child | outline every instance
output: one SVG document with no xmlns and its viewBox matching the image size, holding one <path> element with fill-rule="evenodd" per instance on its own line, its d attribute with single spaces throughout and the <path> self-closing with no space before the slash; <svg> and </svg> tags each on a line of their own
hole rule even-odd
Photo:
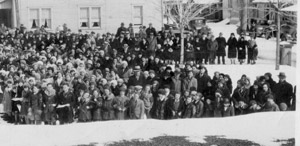
<svg viewBox="0 0 300 146">
<path fill-rule="evenodd" d="M 79 109 L 79 114 L 78 121 L 81 122 L 86 122 L 91 121 L 91 110 L 93 107 L 91 105 L 90 95 L 88 92 L 84 93 L 83 98 L 82 99 L 81 97 Z"/>
<path fill-rule="evenodd" d="M 120 95 L 115 98 L 114 99 L 112 103 L 113 107 L 115 111 L 115 116 L 116 120 L 124 120 L 125 118 L 125 112 L 127 108 L 127 105 L 129 101 L 128 97 L 125 96 L 126 89 L 125 88 L 121 88 L 120 91 Z"/>
</svg>

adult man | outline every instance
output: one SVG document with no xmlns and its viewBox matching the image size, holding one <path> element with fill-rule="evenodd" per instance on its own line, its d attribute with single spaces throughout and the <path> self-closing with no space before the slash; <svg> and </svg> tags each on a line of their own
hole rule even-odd
<svg viewBox="0 0 300 146">
<path fill-rule="evenodd" d="M 147 37 L 147 41 L 149 45 L 148 46 L 146 52 L 147 50 L 146 55 L 147 57 L 148 55 L 148 57 L 152 55 L 154 56 L 155 54 L 155 52 L 157 48 L 157 40 L 155 36 L 153 35 L 156 33 L 150 32 L 149 37 L 148 39 Z"/>
<path fill-rule="evenodd" d="M 69 123 L 72 122 L 73 118 L 73 112 L 72 108 L 74 101 L 74 95 L 69 90 L 69 85 L 67 84 L 63 84 L 63 90 L 57 97 L 56 101 L 58 106 L 57 107 L 57 111 L 60 123 L 61 124 Z"/>
<path fill-rule="evenodd" d="M 144 103 L 139 97 L 141 95 L 137 94 L 134 94 L 134 95 L 130 102 L 130 118 L 133 119 L 143 119 L 144 117 L 144 112 L 145 108 Z"/>
<path fill-rule="evenodd" d="M 153 33 L 155 37 L 156 35 L 156 30 L 152 25 L 152 23 L 149 23 L 149 26 L 146 30 L 147 37 L 148 36 L 150 36 L 150 33 Z"/>
<path fill-rule="evenodd" d="M 217 58 L 218 56 L 218 64 L 219 64 L 221 63 L 220 58 L 222 58 L 222 63 L 225 64 L 225 58 L 226 54 L 225 50 L 226 46 L 226 39 L 223 37 L 223 33 L 220 33 L 218 38 L 216 38 L 216 40 L 218 43 Z"/>
<path fill-rule="evenodd" d="M 291 100 L 293 96 L 293 88 L 291 84 L 286 81 L 286 76 L 284 72 L 280 72 L 279 76 L 278 74 L 279 80 L 279 82 L 275 85 L 274 90 L 275 98 L 277 105 L 281 105 L 279 104 L 284 103 L 289 107 L 291 106 Z"/>
<path fill-rule="evenodd" d="M 203 91 L 205 91 L 208 87 L 208 82 L 212 81 L 211 80 L 210 76 L 207 74 L 207 71 L 205 67 L 201 67 L 200 69 L 200 73 L 199 74 L 196 78 L 197 78 L 198 86 L 198 92 L 203 93 Z"/>
<path fill-rule="evenodd" d="M 199 61 L 201 65 L 203 63 L 203 59 L 204 59 L 204 63 L 207 64 L 208 62 L 208 56 L 209 54 L 207 48 L 208 41 L 207 36 L 206 34 L 202 34 L 202 39 L 201 37 L 199 41 L 200 51 L 200 55 L 201 57 Z"/>
<path fill-rule="evenodd" d="M 188 70 L 188 75 L 183 81 L 183 91 L 189 90 L 193 87 L 197 89 L 198 85 L 196 78 L 194 78 L 194 75 L 191 69 L 189 72 Z"/>
<path fill-rule="evenodd" d="M 142 75 L 141 74 L 141 70 L 140 66 L 136 66 L 134 70 L 134 75 L 130 77 L 128 82 L 128 86 L 135 86 L 139 85 L 143 87 L 145 82 L 144 76 Z"/>
<path fill-rule="evenodd" d="M 127 29 L 125 27 L 124 23 L 122 21 L 121 25 L 122 26 L 118 28 L 116 35 L 116 37 L 119 37 L 122 32 L 124 33 Z"/>
</svg>

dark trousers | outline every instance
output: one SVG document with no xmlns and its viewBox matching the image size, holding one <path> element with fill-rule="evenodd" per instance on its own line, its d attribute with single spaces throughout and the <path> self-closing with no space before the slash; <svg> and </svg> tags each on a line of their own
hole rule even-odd
<svg viewBox="0 0 300 146">
<path fill-rule="evenodd" d="M 225 56 L 217 56 L 218 58 L 218 64 L 220 64 L 220 58 L 222 58 L 222 63 L 225 64 Z"/>
</svg>

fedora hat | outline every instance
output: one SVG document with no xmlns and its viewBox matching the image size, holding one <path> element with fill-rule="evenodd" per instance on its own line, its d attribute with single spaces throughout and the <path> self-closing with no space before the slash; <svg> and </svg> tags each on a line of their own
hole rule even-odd
<svg viewBox="0 0 300 146">
<path fill-rule="evenodd" d="M 135 66 L 134 69 L 134 71 L 141 71 L 141 67 L 139 66 Z"/>
<path fill-rule="evenodd" d="M 280 72 L 278 76 L 279 77 L 286 77 L 285 73 L 284 72 Z"/>
</svg>

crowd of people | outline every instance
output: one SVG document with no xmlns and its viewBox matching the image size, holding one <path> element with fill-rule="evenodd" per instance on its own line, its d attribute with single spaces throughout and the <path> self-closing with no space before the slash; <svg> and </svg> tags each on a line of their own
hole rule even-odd
<svg viewBox="0 0 300 146">
<path fill-rule="evenodd" d="M 227 42 L 221 34 L 215 39 L 211 33 L 204 33 L 199 36 L 187 35 L 185 39 L 185 65 L 178 64 L 180 57 L 180 37 L 170 31 L 165 30 L 157 31 L 150 23 L 148 28 L 142 26 L 139 32 L 135 34 L 131 24 L 127 29 L 123 22 L 115 34 L 108 33 L 101 35 L 93 32 L 85 34 L 80 30 L 75 34 L 65 25 L 59 32 L 50 33 L 43 29 L 39 29 L 33 32 L 28 30 L 24 27 L 17 28 L 14 32 L 0 28 L 0 58 L 1 62 L 0 79 L 0 101 L 2 105 L 0 112 L 4 113 L 3 117 L 9 117 L 10 121 L 16 124 L 63 124 L 79 122 L 137 119 L 168 119 L 214 117 L 223 117 L 239 115 L 263 111 L 278 111 L 295 110 L 295 97 L 293 86 L 285 81 L 286 76 L 283 72 L 279 74 L 279 83 L 273 81 L 272 74 L 268 73 L 257 77 L 251 85 L 250 79 L 245 74 L 237 82 L 237 87 L 233 88 L 230 76 L 221 72 L 215 72 L 211 79 L 204 64 L 214 64 L 217 56 L 219 64 L 225 64 L 225 49 L 228 45 L 228 57 L 234 65 L 237 55 L 241 65 L 246 58 L 246 47 L 248 54 L 248 63 L 255 63 L 255 55 L 257 51 L 257 46 L 252 36 L 247 42 L 243 35 L 237 40 L 233 32 Z"/>
</svg>

